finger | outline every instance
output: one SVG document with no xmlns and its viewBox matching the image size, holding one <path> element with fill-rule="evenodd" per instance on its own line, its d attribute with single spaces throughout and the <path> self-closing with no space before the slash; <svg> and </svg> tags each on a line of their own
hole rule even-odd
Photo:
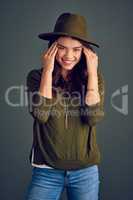
<svg viewBox="0 0 133 200">
<path fill-rule="evenodd" d="M 84 46 L 83 48 L 85 48 L 83 49 L 94 54 L 97 53 L 90 47 L 88 48 Z"/>
<path fill-rule="evenodd" d="M 58 50 L 58 48 L 56 46 L 55 48 L 49 55 L 49 57 L 54 57 L 56 54 Z"/>
<path fill-rule="evenodd" d="M 52 48 L 55 46 L 56 42 L 54 42 L 47 50 L 43 51 L 42 56 L 43 58 L 44 55 L 48 55 Z"/>
<path fill-rule="evenodd" d="M 89 45 L 87 48 L 85 45 L 86 49 L 91 50 L 91 52 L 96 53 L 93 48 Z"/>
<path fill-rule="evenodd" d="M 84 53 L 89 56 L 93 56 L 91 57 L 97 56 L 97 54 L 93 52 L 92 51 L 92 50 L 85 47 L 84 49 Z"/>
<path fill-rule="evenodd" d="M 57 42 L 54 42 L 49 48 L 47 51 L 48 56 L 50 53 L 51 55 L 51 53 L 55 48 L 57 46 Z"/>
<path fill-rule="evenodd" d="M 55 53 L 55 49 L 57 52 L 58 47 L 57 49 L 57 44 L 54 46 L 53 47 L 49 53 L 47 54 L 50 56 L 51 56 Z"/>
<path fill-rule="evenodd" d="M 91 52 L 89 52 L 89 50 L 85 48 L 84 47 L 83 51 L 85 55 L 90 57 L 91 56 Z"/>
</svg>

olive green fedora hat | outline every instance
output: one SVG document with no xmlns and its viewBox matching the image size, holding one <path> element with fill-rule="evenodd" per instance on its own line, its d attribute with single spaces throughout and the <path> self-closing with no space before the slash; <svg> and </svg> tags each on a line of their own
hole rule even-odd
<svg viewBox="0 0 133 200">
<path fill-rule="evenodd" d="M 37 36 L 41 39 L 46 40 L 50 40 L 55 39 L 59 36 L 68 36 L 72 37 L 76 39 L 78 39 L 85 42 L 89 44 L 91 44 L 97 47 L 99 47 L 99 45 L 92 39 L 88 33 L 87 29 L 87 25 L 86 21 L 84 17 L 78 14 L 66 13 L 62 13 L 58 18 L 55 25 L 53 32 L 43 33 L 41 33 Z"/>
</svg>

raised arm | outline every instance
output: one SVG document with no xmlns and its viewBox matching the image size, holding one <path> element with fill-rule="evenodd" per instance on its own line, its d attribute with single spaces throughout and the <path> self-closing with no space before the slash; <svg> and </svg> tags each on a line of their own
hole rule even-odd
<svg viewBox="0 0 133 200">
<path fill-rule="evenodd" d="M 56 43 L 53 43 L 49 49 L 42 55 L 42 60 L 43 68 L 42 73 L 38 73 L 38 70 L 33 70 L 28 74 L 27 79 L 27 83 L 28 103 L 28 108 L 31 115 L 35 118 L 39 120 L 39 122 L 43 123 L 47 122 L 48 118 L 50 114 L 51 108 L 53 104 L 52 93 L 52 74 L 54 67 L 54 58 L 57 50 L 56 45 Z"/>
</svg>

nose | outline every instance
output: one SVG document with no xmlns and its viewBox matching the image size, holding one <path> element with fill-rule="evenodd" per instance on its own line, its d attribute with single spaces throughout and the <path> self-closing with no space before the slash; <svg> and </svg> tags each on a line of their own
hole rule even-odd
<svg viewBox="0 0 133 200">
<path fill-rule="evenodd" d="M 66 50 L 65 54 L 65 58 L 69 60 L 72 60 L 73 58 L 73 54 L 72 50 Z"/>
</svg>

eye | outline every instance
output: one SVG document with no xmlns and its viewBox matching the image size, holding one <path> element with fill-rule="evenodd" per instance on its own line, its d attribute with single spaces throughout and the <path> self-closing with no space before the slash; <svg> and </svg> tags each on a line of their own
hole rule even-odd
<svg viewBox="0 0 133 200">
<path fill-rule="evenodd" d="M 59 49 L 66 49 L 64 47 L 58 46 Z"/>
<path fill-rule="evenodd" d="M 74 49 L 74 51 L 81 51 L 81 49 Z"/>
</svg>

